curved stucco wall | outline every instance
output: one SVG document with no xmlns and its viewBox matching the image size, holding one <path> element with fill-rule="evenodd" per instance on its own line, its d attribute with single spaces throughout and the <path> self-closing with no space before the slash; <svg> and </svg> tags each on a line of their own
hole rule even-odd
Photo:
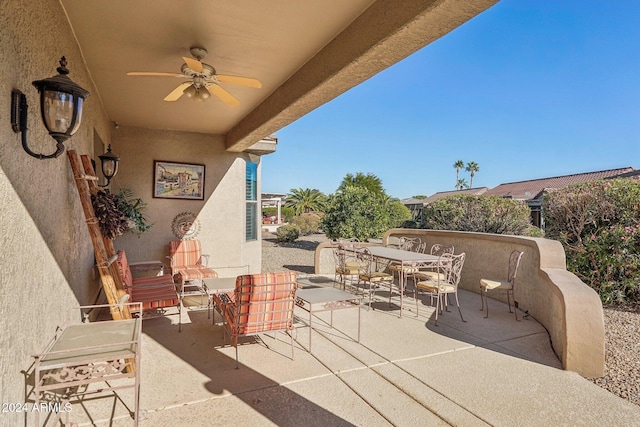
<svg viewBox="0 0 640 427">
<path fill-rule="evenodd" d="M 515 300 L 521 310 L 526 311 L 548 330 L 553 348 L 562 362 L 564 369 L 574 371 L 585 377 L 598 377 L 604 375 L 604 318 L 601 302 L 596 292 L 566 270 L 565 252 L 559 242 L 540 238 L 450 231 L 394 229 L 387 232 L 383 238 L 383 244 L 405 236 L 418 236 L 430 246 L 436 243 L 455 246 L 455 253 L 466 252 L 467 256 L 460 285 L 465 290 L 479 293 L 479 279 L 484 278 L 501 278 L 506 276 L 509 254 L 516 249 L 524 251 L 515 291 Z M 322 242 L 315 251 L 316 274 L 333 274 L 334 268 L 330 242 Z M 494 293 L 492 296 L 507 302 L 502 293 Z"/>
</svg>

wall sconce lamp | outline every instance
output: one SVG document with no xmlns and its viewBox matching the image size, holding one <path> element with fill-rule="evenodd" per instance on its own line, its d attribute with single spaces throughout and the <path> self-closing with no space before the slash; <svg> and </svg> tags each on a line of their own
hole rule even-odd
<svg viewBox="0 0 640 427">
<path fill-rule="evenodd" d="M 11 107 L 11 120 L 12 128 L 16 133 L 21 132 L 23 149 L 30 155 L 41 160 L 59 157 L 65 149 L 64 142 L 78 130 L 82 117 L 82 106 L 84 100 L 90 93 L 71 80 L 67 75 L 69 71 L 66 67 L 67 62 L 64 55 L 59 62 L 58 75 L 45 79 L 31 82 L 38 90 L 40 94 L 40 107 L 42 119 L 49 133 L 57 142 L 56 151 L 48 155 L 33 152 L 28 146 L 26 136 L 28 107 L 25 94 L 16 89 L 12 90 Z"/>
<path fill-rule="evenodd" d="M 111 179 L 117 174 L 118 170 L 119 160 L 119 156 L 112 153 L 111 146 L 109 143 L 107 151 L 103 154 L 98 156 L 100 159 L 102 172 L 105 177 L 107 181 L 105 185 L 100 185 L 100 187 L 105 187 L 109 186 Z"/>
</svg>

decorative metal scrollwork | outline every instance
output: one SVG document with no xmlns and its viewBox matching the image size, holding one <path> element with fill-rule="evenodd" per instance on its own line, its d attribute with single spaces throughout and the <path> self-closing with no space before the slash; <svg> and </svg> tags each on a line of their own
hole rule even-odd
<svg viewBox="0 0 640 427">
<path fill-rule="evenodd" d="M 50 381 L 54 381 L 57 383 L 63 383 L 90 379 L 103 378 L 113 375 L 119 374 L 124 370 L 128 363 L 124 360 L 113 360 L 102 363 L 96 363 L 88 365 L 65 367 L 47 372 L 47 373 L 42 376 L 42 382 Z"/>
</svg>

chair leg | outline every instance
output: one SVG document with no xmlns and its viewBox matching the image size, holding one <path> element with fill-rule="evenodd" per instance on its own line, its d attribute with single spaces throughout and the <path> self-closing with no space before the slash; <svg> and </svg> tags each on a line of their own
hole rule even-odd
<svg viewBox="0 0 640 427">
<path fill-rule="evenodd" d="M 444 301 L 444 303 L 445 311 L 449 312 L 448 307 L 450 304 L 449 298 L 449 294 L 448 293 L 443 295 Z"/>
<path fill-rule="evenodd" d="M 371 282 L 369 282 L 369 287 L 370 285 L 369 292 L 369 298 L 368 311 L 372 310 L 371 309 L 371 304 L 372 300 L 375 295 L 375 288 L 373 283 Z"/>
<path fill-rule="evenodd" d="M 238 340 L 236 335 L 233 339 L 233 344 L 235 348 L 235 369 L 239 369 L 238 358 L 238 344 L 237 342 Z"/>
<path fill-rule="evenodd" d="M 439 292 L 437 296 L 436 311 L 435 322 L 435 326 L 438 326 L 438 313 L 441 308 L 441 296 Z"/>
<path fill-rule="evenodd" d="M 179 332 L 181 332 L 181 314 L 182 310 L 184 307 L 183 303 L 184 295 L 184 290 L 185 282 L 184 282 L 181 277 L 180 287 L 179 304 L 180 304 L 179 319 Z"/>
<path fill-rule="evenodd" d="M 515 306 L 515 297 L 514 300 L 514 312 L 516 320 L 516 321 L 520 321 L 520 319 L 518 319 L 517 312 L 517 310 Z M 507 291 L 508 296 L 511 292 L 512 297 L 513 295 L 512 291 Z"/>
<path fill-rule="evenodd" d="M 288 333 L 290 337 L 291 349 L 291 359 L 294 360 L 294 343 L 293 334 L 290 330 Z"/>
<path fill-rule="evenodd" d="M 466 322 L 463 318 L 461 310 L 459 303 L 457 292 L 455 292 L 455 296 L 456 302 L 458 309 L 462 322 Z"/>
<path fill-rule="evenodd" d="M 480 286 L 481 307 L 481 311 L 485 311 L 485 304 L 486 306 L 486 312 L 485 316 L 482 317 L 487 318 L 488 318 L 488 300 L 487 291 L 485 287 Z"/>
</svg>

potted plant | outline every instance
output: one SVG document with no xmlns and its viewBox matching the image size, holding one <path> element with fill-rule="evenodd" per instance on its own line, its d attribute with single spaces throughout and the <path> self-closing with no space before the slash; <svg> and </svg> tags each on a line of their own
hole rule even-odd
<svg viewBox="0 0 640 427">
<path fill-rule="evenodd" d="M 142 212 L 146 206 L 142 199 L 133 197 L 133 192 L 129 189 L 121 189 L 115 194 L 111 193 L 108 189 L 102 189 L 92 196 L 92 202 L 94 209 L 95 215 L 99 223 L 102 234 L 109 239 L 113 239 L 128 230 L 135 232 L 139 237 L 144 232 L 150 229 L 153 225 L 148 223 Z"/>
<path fill-rule="evenodd" d="M 134 197 L 132 190 L 124 188 L 118 190 L 115 196 L 118 210 L 122 212 L 127 219 L 132 223 L 130 230 L 136 233 L 139 238 L 143 233 L 151 228 L 153 224 L 148 223 L 142 212 L 146 207 L 146 203 L 140 198 Z"/>
</svg>

